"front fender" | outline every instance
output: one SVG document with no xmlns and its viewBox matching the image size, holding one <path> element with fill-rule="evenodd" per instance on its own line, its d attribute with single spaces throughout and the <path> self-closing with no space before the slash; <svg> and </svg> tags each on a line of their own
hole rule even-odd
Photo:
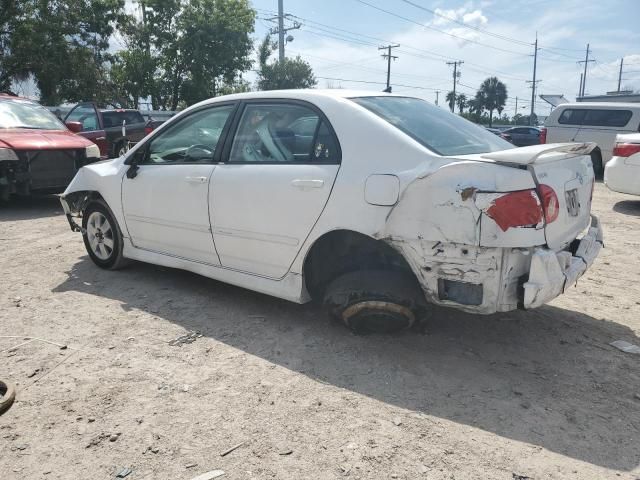
<svg viewBox="0 0 640 480">
<path fill-rule="evenodd" d="M 87 202 L 83 201 L 84 197 L 90 198 L 94 197 L 103 198 L 121 226 L 125 226 L 121 200 L 121 190 L 122 178 L 128 168 L 124 163 L 124 158 L 102 161 L 82 167 L 77 173 L 61 197 L 63 207 L 68 215 L 79 216 Z"/>
</svg>

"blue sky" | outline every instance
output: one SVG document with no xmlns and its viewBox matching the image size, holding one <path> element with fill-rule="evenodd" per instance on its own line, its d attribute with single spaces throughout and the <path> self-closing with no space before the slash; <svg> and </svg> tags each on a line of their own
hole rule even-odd
<svg viewBox="0 0 640 480">
<path fill-rule="evenodd" d="M 640 0 L 609 0 L 605 1 L 563 0 L 518 1 L 496 0 L 462 1 L 396 0 L 325 0 L 321 1 L 285 0 L 285 12 L 301 17 L 302 29 L 290 32 L 296 38 L 287 47 L 287 56 L 300 55 L 312 64 L 319 81 L 318 87 L 334 86 L 381 90 L 381 85 L 332 80 L 326 78 L 385 82 L 386 64 L 376 48 L 386 41 L 401 44 L 393 53 L 400 57 L 392 64 L 392 83 L 406 85 L 393 90 L 435 101 L 436 89 L 441 91 L 440 100 L 452 86 L 452 71 L 447 61 L 462 60 L 459 91 L 471 97 L 484 78 L 494 74 L 508 85 L 509 97 L 506 110 L 511 116 L 515 111 L 516 95 L 520 113 L 528 113 L 531 91 L 525 80 L 531 80 L 533 65 L 533 44 L 537 30 L 540 48 L 538 62 L 539 93 L 564 94 L 570 101 L 575 98 L 583 66 L 575 62 L 585 57 L 586 44 L 590 43 L 594 62 L 588 66 L 586 90 L 588 94 L 599 94 L 616 89 L 620 58 L 625 57 L 622 86 L 640 91 Z M 260 16 L 256 26 L 256 38 L 264 36 L 271 25 L 266 19 L 277 10 L 277 0 L 252 0 Z M 540 114 L 548 113 L 549 106 L 538 98 L 536 108 Z"/>
</svg>

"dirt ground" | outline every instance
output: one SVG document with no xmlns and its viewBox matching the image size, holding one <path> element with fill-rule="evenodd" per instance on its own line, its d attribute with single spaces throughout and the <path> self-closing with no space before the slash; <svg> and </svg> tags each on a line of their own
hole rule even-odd
<svg viewBox="0 0 640 480">
<path fill-rule="evenodd" d="M 216 468 L 226 472 L 222 479 L 545 479 L 640 479 L 640 355 L 624 353 L 608 345 L 616 339 L 640 344 L 640 199 L 612 193 L 598 184 L 594 209 L 604 223 L 606 247 L 594 266 L 572 291 L 539 310 L 482 317 L 439 309 L 423 331 L 397 335 L 359 337 L 330 322 L 318 306 L 300 306 L 179 271 L 139 264 L 118 272 L 100 271 L 87 257 L 79 234 L 71 233 L 55 196 L 13 203 L 0 209 L 0 377 L 17 385 L 17 402 L 0 420 L 0 479 L 111 479 L 126 467 L 132 470 L 126 479 L 189 479 Z M 192 330 L 204 336 L 181 346 L 168 343 Z M 25 335 L 65 345 L 66 349 L 36 339 L 23 345 Z M 243 444 L 225 456 L 220 454 L 239 444 Z"/>
</svg>

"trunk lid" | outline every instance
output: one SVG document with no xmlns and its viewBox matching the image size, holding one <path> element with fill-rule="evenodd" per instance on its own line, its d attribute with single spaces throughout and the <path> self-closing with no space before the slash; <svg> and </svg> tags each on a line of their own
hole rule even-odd
<svg viewBox="0 0 640 480">
<path fill-rule="evenodd" d="M 525 166 L 534 176 L 539 196 L 543 198 L 542 191 L 545 185 L 552 188 L 557 197 L 558 207 L 558 215 L 555 220 L 545 225 L 545 235 L 548 247 L 555 250 L 564 248 L 589 226 L 592 196 L 595 178 L 589 154 L 597 146 L 593 143 L 569 143 L 540 145 L 479 155 L 483 159 L 502 164 Z"/>
</svg>

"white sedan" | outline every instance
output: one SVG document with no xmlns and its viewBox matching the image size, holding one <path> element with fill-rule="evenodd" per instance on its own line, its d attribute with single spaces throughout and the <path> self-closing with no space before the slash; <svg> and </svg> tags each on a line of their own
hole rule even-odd
<svg viewBox="0 0 640 480">
<path fill-rule="evenodd" d="M 608 188 L 616 192 L 636 195 L 640 195 L 640 133 L 617 135 L 612 159 L 606 165 L 604 177 L 604 181 Z"/>
<path fill-rule="evenodd" d="M 62 203 L 72 229 L 82 233 L 89 257 L 101 268 L 117 269 L 130 259 L 181 269 L 299 303 L 317 299 L 348 326 L 357 331 L 388 331 L 411 326 L 429 303 L 485 314 L 540 306 L 565 291 L 591 266 L 603 243 L 599 221 L 590 214 L 594 180 L 589 154 L 594 144 L 549 144 L 516 149 L 490 132 L 423 100 L 395 95 L 339 90 L 299 90 L 245 93 L 211 99 L 188 108 L 144 139 L 123 157 L 83 167 L 63 195 Z"/>
</svg>

